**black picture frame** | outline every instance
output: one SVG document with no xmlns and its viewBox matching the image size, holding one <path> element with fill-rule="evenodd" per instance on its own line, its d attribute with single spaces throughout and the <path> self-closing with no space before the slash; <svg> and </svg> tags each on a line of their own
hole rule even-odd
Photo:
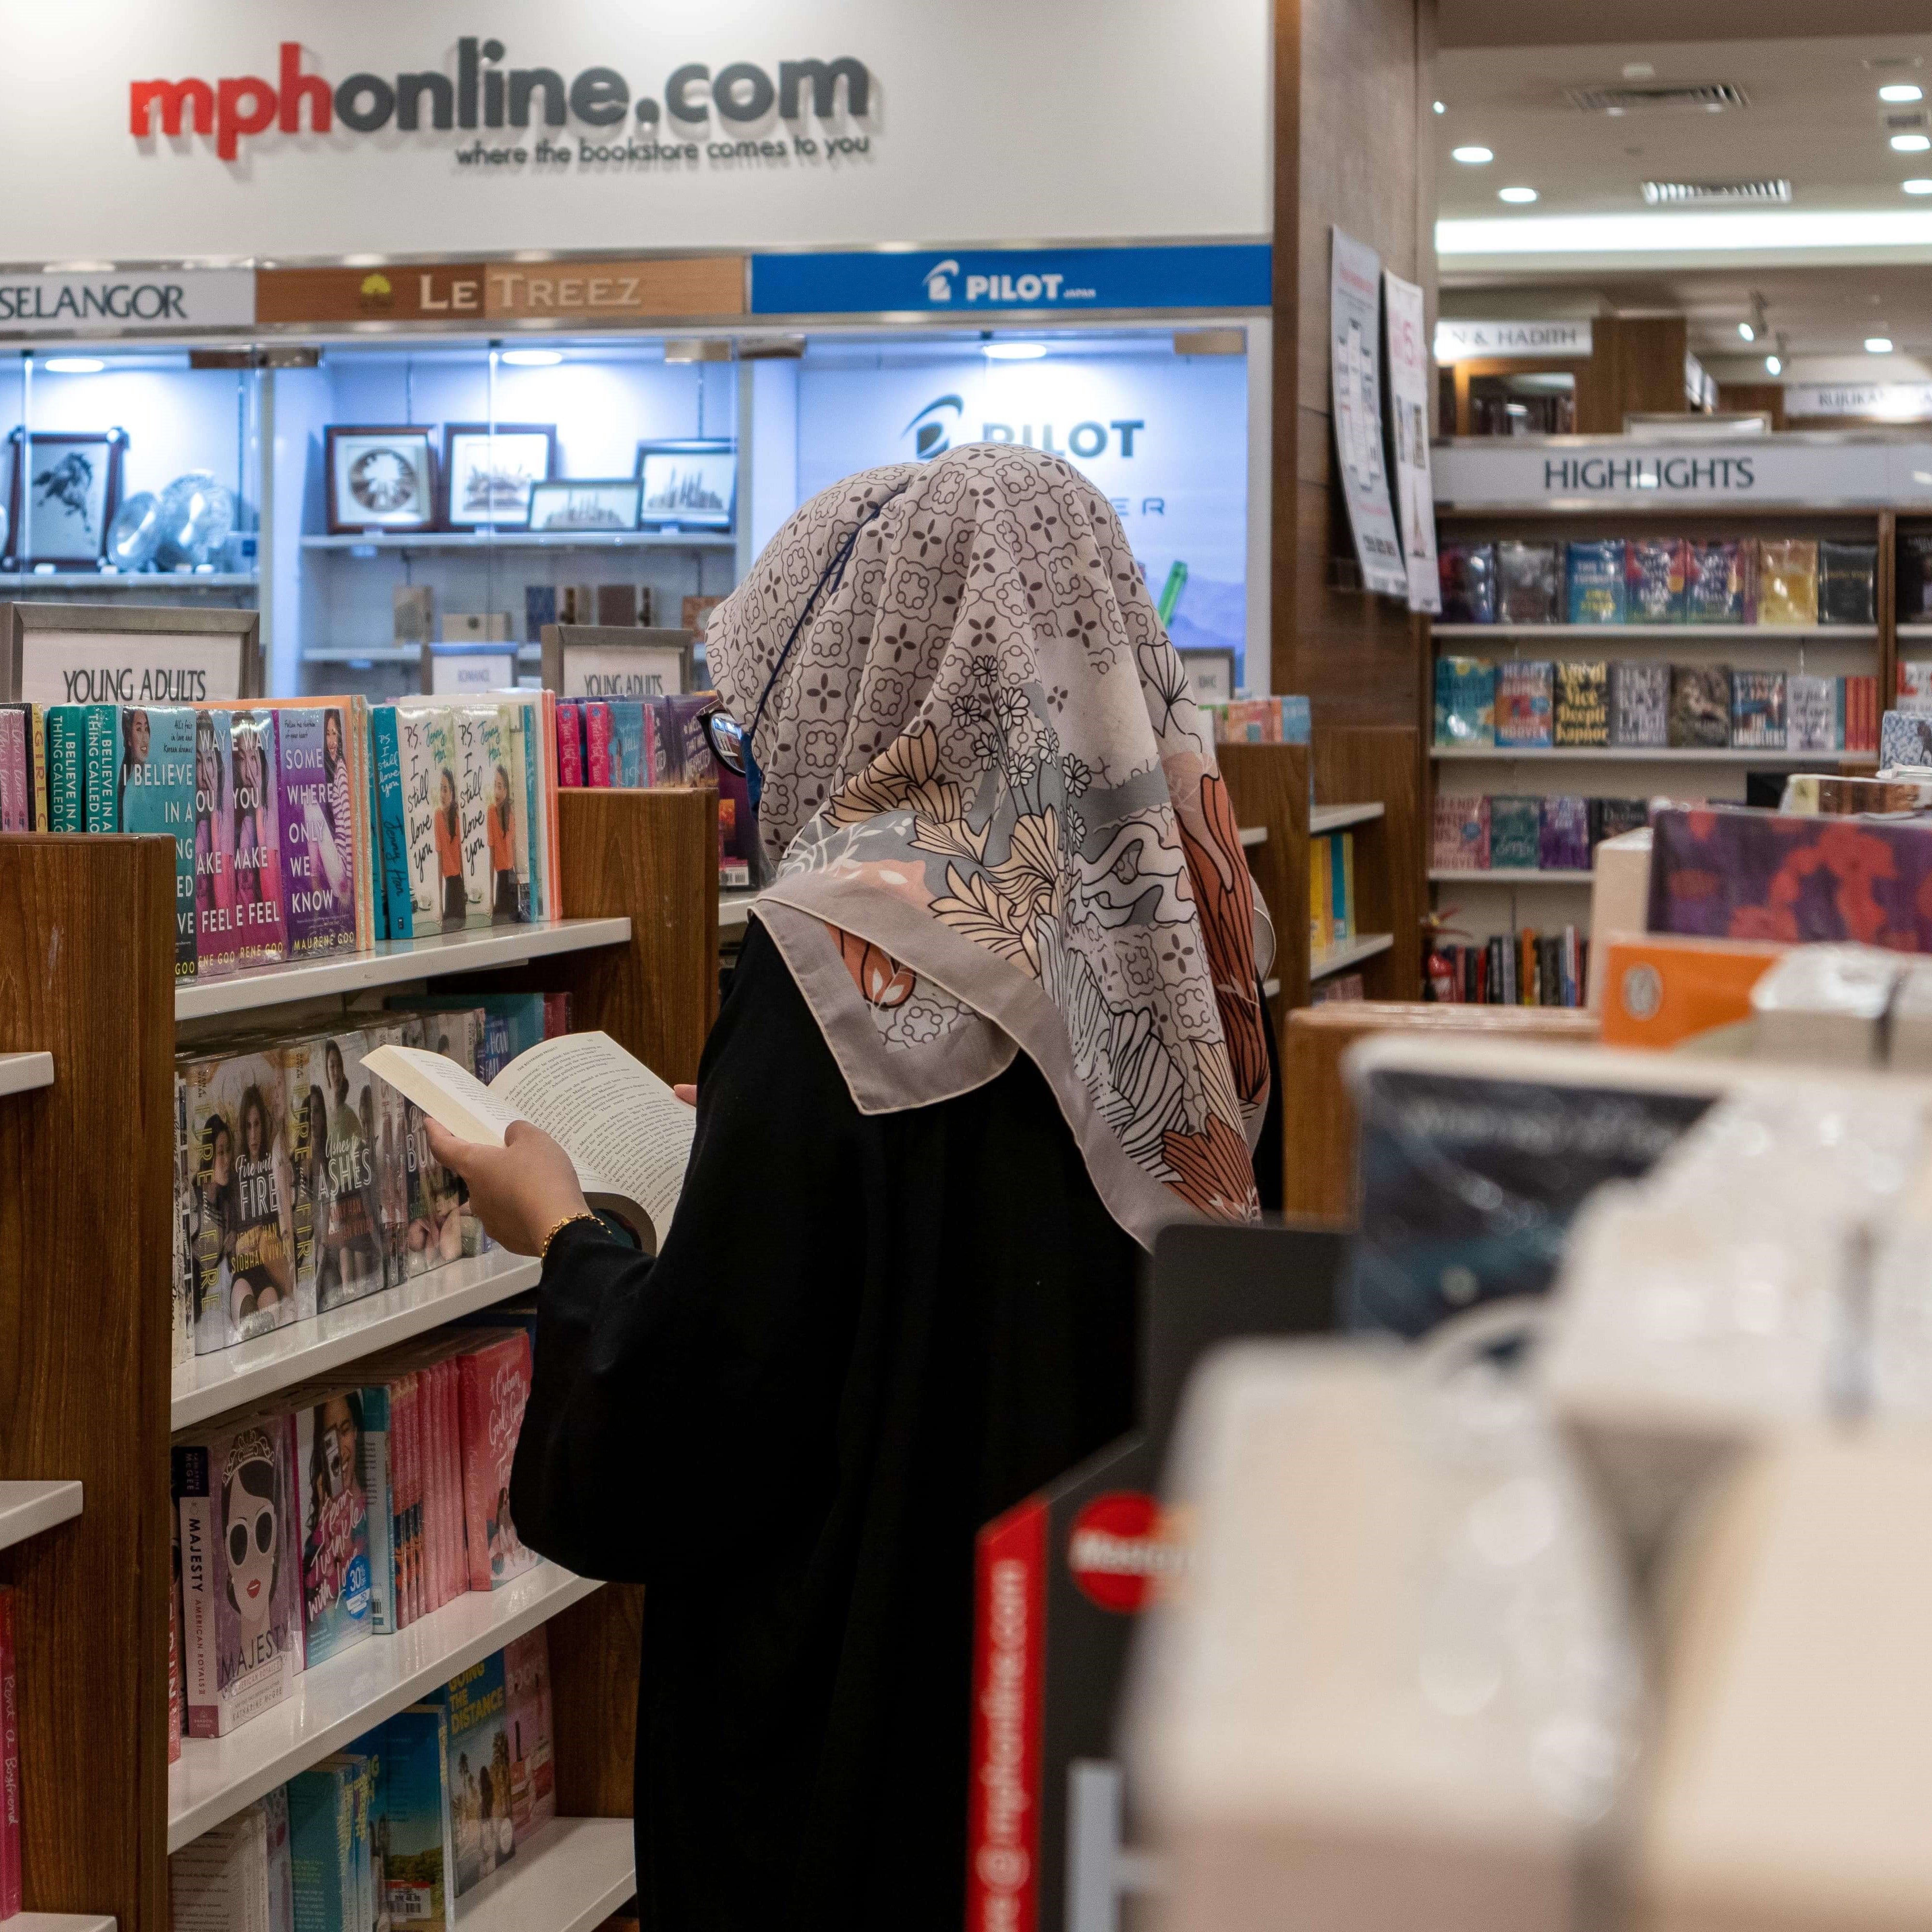
<svg viewBox="0 0 1932 1932">
<path fill-rule="evenodd" d="M 117 428 L 100 432 L 28 432 L 17 425 L 10 433 L 10 478 L 4 553 L 0 561 L 14 571 L 28 572 L 50 563 L 57 570 L 98 570 L 105 551 L 106 538 L 122 497 L 123 464 L 128 439 L 126 430 Z M 89 498 L 88 509 L 96 529 L 91 551 L 75 543 L 64 548 L 29 548 L 33 520 L 28 492 L 36 472 L 44 478 L 53 475 L 67 458 L 85 459 L 87 451 L 100 452 L 106 467 L 99 501 Z M 85 488 L 90 494 L 94 486 L 91 468 Z"/>
<path fill-rule="evenodd" d="M 454 500 L 458 481 L 458 445 L 463 442 L 491 438 L 541 438 L 544 442 L 546 452 L 544 475 L 530 478 L 530 488 L 554 477 L 556 467 L 556 433 L 554 424 L 524 423 L 452 422 L 444 424 L 442 452 L 442 525 L 451 531 L 518 529 L 527 527 L 529 513 L 528 490 L 518 511 L 512 514 L 472 515 L 458 509 Z"/>
<path fill-rule="evenodd" d="M 635 472 L 641 486 L 639 527 L 648 530 L 668 526 L 726 532 L 735 528 L 737 472 L 736 443 L 733 438 L 698 438 L 644 440 L 638 445 Z M 730 491 L 722 508 L 651 507 L 652 472 L 658 459 L 681 457 L 728 457 L 730 466 Z"/>
<path fill-rule="evenodd" d="M 1229 702 L 1235 697 L 1237 653 L 1232 647 L 1217 646 L 1177 647 L 1177 654 L 1188 676 L 1191 695 L 1197 703 Z"/>
<path fill-rule="evenodd" d="M 436 434 L 434 426 L 416 424 L 329 424 L 324 430 L 326 525 L 328 534 L 341 535 L 370 532 L 416 533 L 431 531 L 437 527 L 440 502 Z M 372 440 L 392 440 L 398 443 L 416 446 L 423 466 L 424 486 L 419 494 L 420 516 L 386 516 L 379 514 L 345 514 L 338 486 L 338 446 L 350 439 Z"/>
</svg>

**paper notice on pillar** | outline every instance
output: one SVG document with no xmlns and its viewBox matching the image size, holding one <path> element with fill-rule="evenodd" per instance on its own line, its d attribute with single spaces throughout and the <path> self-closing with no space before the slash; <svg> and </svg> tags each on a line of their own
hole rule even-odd
<svg viewBox="0 0 1932 1932">
<path fill-rule="evenodd" d="M 1331 395 L 1336 450 L 1360 566 L 1366 588 L 1402 598 L 1408 595 L 1408 579 L 1391 509 L 1383 454 L 1379 368 L 1381 267 L 1378 255 L 1336 229 L 1331 230 Z"/>
<path fill-rule="evenodd" d="M 1386 271 L 1383 272 L 1397 509 L 1400 514 L 1400 536 L 1406 565 L 1408 608 L 1412 610 L 1439 614 L 1441 605 L 1430 459 L 1428 393 L 1431 368 L 1422 290 Z"/>
</svg>

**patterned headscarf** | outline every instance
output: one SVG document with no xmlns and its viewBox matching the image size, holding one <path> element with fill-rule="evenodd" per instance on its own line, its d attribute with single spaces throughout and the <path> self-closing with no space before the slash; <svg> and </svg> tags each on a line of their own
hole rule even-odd
<svg viewBox="0 0 1932 1932">
<path fill-rule="evenodd" d="M 722 699 L 753 736 L 764 780 L 760 832 L 778 874 L 757 910 L 787 960 L 862 1112 L 908 1109 L 973 1089 L 998 1075 L 1022 1048 L 1050 1082 L 1109 1214 L 1141 1242 L 1187 1210 L 1240 1221 L 1258 1211 L 1250 1158 L 1270 1082 L 1258 980 L 1273 957 L 1273 932 L 1252 883 L 1211 740 L 1109 502 L 1065 461 L 1022 446 L 973 444 L 933 460 L 862 472 L 813 498 L 785 524 L 707 626 L 707 658 Z"/>
</svg>

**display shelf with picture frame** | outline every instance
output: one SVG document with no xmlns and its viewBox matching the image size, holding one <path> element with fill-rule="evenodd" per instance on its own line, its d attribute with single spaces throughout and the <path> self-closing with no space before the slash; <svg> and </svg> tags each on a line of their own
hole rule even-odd
<svg viewBox="0 0 1932 1932">
<path fill-rule="evenodd" d="M 637 530 L 643 484 L 640 478 L 553 479 L 537 484 L 532 490 L 528 526 L 532 534 L 595 533 L 612 535 Z"/>
<path fill-rule="evenodd" d="M 646 440 L 638 443 L 636 472 L 642 487 L 641 521 L 646 528 L 674 525 L 686 527 L 730 530 L 735 524 L 737 460 L 735 442 L 730 438 L 698 438 Z"/>
<path fill-rule="evenodd" d="M 17 428 L 11 433 L 6 542 L 0 562 L 28 572 L 49 563 L 59 569 L 98 570 L 110 526 L 120 505 L 127 433 L 118 428 L 98 432 L 46 431 L 28 434 Z"/>
<path fill-rule="evenodd" d="M 444 425 L 442 454 L 443 524 L 452 530 L 528 527 L 534 487 L 550 478 L 556 466 L 557 436 L 555 424 L 525 422 L 452 422 Z"/>
<path fill-rule="evenodd" d="M 429 427 L 403 424 L 329 424 L 325 430 L 324 447 L 326 522 L 332 534 L 380 530 L 386 533 L 425 532 L 436 526 L 438 500 L 434 430 Z"/>
<path fill-rule="evenodd" d="M 1187 676 L 1190 694 L 1196 704 L 1226 704 L 1235 698 L 1237 653 L 1232 647 L 1179 649 L 1177 653 Z"/>
</svg>

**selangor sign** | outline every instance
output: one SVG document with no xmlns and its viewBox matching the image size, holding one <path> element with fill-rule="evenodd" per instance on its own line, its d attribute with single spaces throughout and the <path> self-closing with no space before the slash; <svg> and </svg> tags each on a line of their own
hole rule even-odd
<svg viewBox="0 0 1932 1932">
<path fill-rule="evenodd" d="M 89 273 L 16 272 L 0 283 L 0 334 L 121 334 L 250 326 L 255 320 L 255 278 L 252 269 L 244 268 L 132 269 Z"/>
</svg>

